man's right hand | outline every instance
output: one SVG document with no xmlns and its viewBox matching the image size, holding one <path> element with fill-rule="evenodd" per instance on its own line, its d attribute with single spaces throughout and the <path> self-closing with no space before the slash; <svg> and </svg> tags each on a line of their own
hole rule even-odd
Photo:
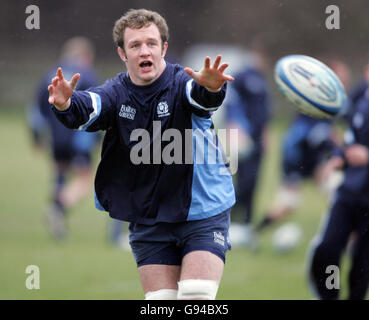
<svg viewBox="0 0 369 320">
<path fill-rule="evenodd" d="M 79 73 L 73 75 L 72 79 L 69 81 L 65 80 L 60 66 L 57 71 L 56 76 L 52 80 L 51 84 L 48 86 L 49 96 L 49 100 L 48 98 L 49 103 L 54 105 L 60 111 L 66 111 L 69 107 L 71 102 L 70 98 L 74 91 L 80 77 Z"/>
<path fill-rule="evenodd" d="M 367 147 L 363 145 L 359 144 L 353 144 L 349 146 L 348 146 L 345 151 L 345 156 L 349 165 L 357 167 L 358 166 L 364 166 L 368 165 L 369 161 L 369 151 Z"/>
</svg>

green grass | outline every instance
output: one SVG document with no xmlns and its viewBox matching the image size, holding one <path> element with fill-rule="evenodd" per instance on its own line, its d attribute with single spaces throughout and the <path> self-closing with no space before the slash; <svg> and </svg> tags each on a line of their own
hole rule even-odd
<svg viewBox="0 0 369 320">
<path fill-rule="evenodd" d="M 45 227 L 44 212 L 49 195 L 49 185 L 51 181 L 51 169 L 47 155 L 32 149 L 24 118 L 16 113 L 0 113 L 0 144 L 1 148 L 0 185 L 0 299 L 143 299 L 143 294 L 134 260 L 132 254 L 109 245 L 107 239 L 108 215 L 94 209 L 93 194 L 70 213 L 68 239 L 63 243 L 57 243 L 51 240 Z M 308 243 L 315 233 L 322 214 L 326 209 L 328 203 L 311 184 L 307 183 L 304 187 L 303 205 L 291 219 L 300 223 L 304 230 L 303 244 L 293 252 L 283 255 L 278 255 L 271 249 L 270 238 L 273 230 L 267 231 L 261 240 L 261 250 L 257 254 L 235 248 L 229 252 L 223 278 L 218 295 L 218 299 L 311 299 L 306 279 L 305 262 Z M 277 187 L 279 176 L 279 140 L 284 126 L 276 123 L 272 128 L 269 148 L 263 168 L 263 172 L 256 201 L 257 221 L 268 206 Z M 26 275 L 25 270 L 28 265 L 37 265 L 40 269 L 40 290 L 29 290 L 25 288 Z"/>
</svg>

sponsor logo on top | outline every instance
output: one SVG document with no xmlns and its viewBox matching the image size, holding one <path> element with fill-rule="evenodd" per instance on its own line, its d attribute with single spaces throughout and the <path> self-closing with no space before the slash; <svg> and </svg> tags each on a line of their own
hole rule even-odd
<svg viewBox="0 0 369 320">
<path fill-rule="evenodd" d="M 136 109 L 130 106 L 122 105 L 120 110 L 119 115 L 120 117 L 125 118 L 132 120 L 134 120 L 136 112 Z"/>
</svg>

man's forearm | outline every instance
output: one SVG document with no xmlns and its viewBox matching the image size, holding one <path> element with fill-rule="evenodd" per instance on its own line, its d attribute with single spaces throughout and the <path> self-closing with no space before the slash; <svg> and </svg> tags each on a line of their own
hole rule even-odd
<svg viewBox="0 0 369 320">
<path fill-rule="evenodd" d="M 222 103 L 225 97 L 226 87 L 226 85 L 222 86 L 220 90 L 215 92 L 211 91 L 195 82 L 191 85 L 193 85 L 191 92 L 191 97 L 196 101 L 203 106 L 205 106 L 211 108 L 219 107 Z"/>
<path fill-rule="evenodd" d="M 76 92 L 72 95 L 64 105 L 58 107 L 54 105 L 52 109 L 59 120 L 68 128 L 74 129 L 78 129 L 85 123 L 89 120 L 89 115 L 93 110 L 92 106 L 91 108 L 91 103 L 88 99 L 88 93 L 81 91 L 77 93 Z"/>
</svg>

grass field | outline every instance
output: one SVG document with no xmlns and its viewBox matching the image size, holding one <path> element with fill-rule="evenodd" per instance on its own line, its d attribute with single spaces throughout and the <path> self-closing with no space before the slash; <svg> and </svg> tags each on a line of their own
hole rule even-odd
<svg viewBox="0 0 369 320">
<path fill-rule="evenodd" d="M 32 149 L 23 116 L 16 113 L 0 113 L 0 144 L 1 148 L 0 185 L 0 299 L 143 299 L 143 294 L 132 254 L 110 245 L 107 240 L 108 215 L 94 209 L 93 194 L 76 208 L 69 216 L 69 237 L 64 243 L 57 243 L 51 240 L 45 227 L 44 214 L 45 205 L 49 196 L 48 186 L 51 180 L 50 167 L 47 156 Z M 310 299 L 305 268 L 307 246 L 317 229 L 322 214 L 327 206 L 327 202 L 309 182 L 304 187 L 303 205 L 291 219 L 300 223 L 304 231 L 303 244 L 290 254 L 280 255 L 274 252 L 270 245 L 270 239 L 273 229 L 267 232 L 261 240 L 261 250 L 256 253 L 236 248 L 228 253 L 225 271 L 218 295 L 218 299 Z M 263 172 L 256 201 L 257 217 L 258 221 L 272 199 L 273 193 L 276 189 L 279 176 L 279 141 L 284 126 L 280 124 L 273 124 L 271 132 L 270 146 L 264 163 Z M 25 286 L 27 275 L 25 271 L 28 265 L 37 265 L 40 270 L 40 290 L 28 290 Z M 343 276 L 342 287 L 346 284 Z"/>
</svg>

